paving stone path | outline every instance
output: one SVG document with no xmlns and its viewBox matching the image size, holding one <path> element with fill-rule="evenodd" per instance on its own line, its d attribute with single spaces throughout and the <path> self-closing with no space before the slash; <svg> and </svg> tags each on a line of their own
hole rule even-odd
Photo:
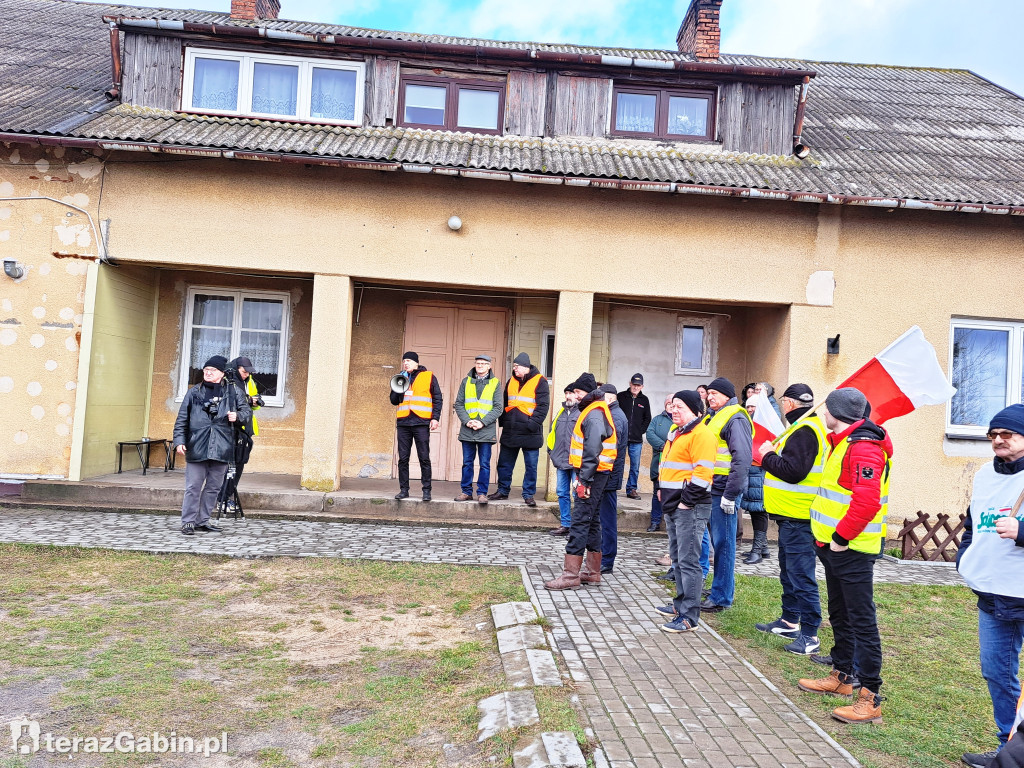
<svg viewBox="0 0 1024 768">
<path fill-rule="evenodd" d="M 664 553 L 665 540 L 652 537 L 622 537 L 615 571 L 600 587 L 552 594 L 542 587 L 560 566 L 565 541 L 535 532 L 440 527 L 269 520 L 225 522 L 225 533 L 181 537 L 177 517 L 93 512 L 51 512 L 21 508 L 0 511 L 0 541 L 149 551 L 231 555 L 334 557 L 521 567 L 533 598 L 552 623 L 555 642 L 570 671 L 600 748 L 596 765 L 617 768 L 748 768 L 775 768 L 857 766 L 857 762 L 708 626 L 683 636 L 662 633 L 654 606 L 666 603 L 665 591 L 651 577 L 652 559 Z M 963 584 L 952 567 L 881 562 L 876 565 L 877 581 L 924 584 Z M 774 557 L 755 566 L 738 566 L 738 572 L 767 576 L 778 575 Z"/>
</svg>

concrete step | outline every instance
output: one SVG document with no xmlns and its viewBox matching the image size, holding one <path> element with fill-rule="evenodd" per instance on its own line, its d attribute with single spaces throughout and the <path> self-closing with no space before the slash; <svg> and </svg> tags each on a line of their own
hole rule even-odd
<svg viewBox="0 0 1024 768">
<path fill-rule="evenodd" d="M 586 768 L 586 761 L 574 735 L 570 732 L 544 732 L 523 749 L 513 753 L 513 768 Z"/>
<path fill-rule="evenodd" d="M 481 719 L 478 726 L 478 736 L 477 741 L 481 742 L 503 731 L 533 725 L 539 722 L 539 716 L 533 690 L 525 690 L 499 693 L 484 699 L 478 703 Z"/>
</svg>

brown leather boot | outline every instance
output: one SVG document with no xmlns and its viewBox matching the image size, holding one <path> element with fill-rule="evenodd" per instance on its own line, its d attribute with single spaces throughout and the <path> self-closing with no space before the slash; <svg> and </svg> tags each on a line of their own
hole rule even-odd
<svg viewBox="0 0 1024 768">
<path fill-rule="evenodd" d="M 876 704 L 877 698 L 875 694 L 862 686 L 858 698 L 852 705 L 848 705 L 837 708 L 832 713 L 833 718 L 843 722 L 854 724 L 863 723 L 882 723 L 880 702 Z"/>
<path fill-rule="evenodd" d="M 585 555 L 584 565 L 580 573 L 580 580 L 584 585 L 593 586 L 599 586 L 601 583 L 601 567 L 602 553 L 587 551 Z"/>
<path fill-rule="evenodd" d="M 580 574 L 584 558 L 580 556 L 566 554 L 564 558 L 562 574 L 556 578 L 545 583 L 545 587 L 550 590 L 554 590 L 577 589 L 581 587 Z"/>
<path fill-rule="evenodd" d="M 853 692 L 853 687 L 848 681 L 848 677 L 834 668 L 828 677 L 819 679 L 800 679 L 797 684 L 800 689 L 808 692 L 841 696 L 851 696 Z"/>
</svg>

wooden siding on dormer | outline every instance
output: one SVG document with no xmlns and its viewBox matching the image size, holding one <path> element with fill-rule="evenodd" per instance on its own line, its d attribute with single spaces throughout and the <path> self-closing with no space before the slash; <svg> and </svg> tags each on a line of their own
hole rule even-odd
<svg viewBox="0 0 1024 768">
<path fill-rule="evenodd" d="M 558 74 L 555 85 L 553 124 L 554 135 L 564 135 L 594 137 L 604 137 L 608 131 L 612 85 L 612 78 L 571 76 Z"/>
<path fill-rule="evenodd" d="M 399 75 L 399 64 L 398 60 L 372 57 L 367 62 L 367 96 L 365 100 L 367 107 L 367 119 L 370 126 L 383 127 L 395 124 L 396 116 Z"/>
<path fill-rule="evenodd" d="M 133 105 L 168 110 L 180 109 L 183 59 L 183 44 L 181 39 L 172 37 L 131 33 L 125 36 L 124 46 L 122 86 L 122 102 Z"/>
<path fill-rule="evenodd" d="M 796 103 L 796 88 L 789 86 L 735 82 L 722 84 L 719 89 L 718 133 L 724 150 L 760 154 L 791 155 Z"/>
<path fill-rule="evenodd" d="M 529 137 L 539 137 L 544 135 L 545 123 L 545 114 L 547 106 L 547 73 L 513 70 L 508 73 L 505 104 L 505 134 Z"/>
</svg>

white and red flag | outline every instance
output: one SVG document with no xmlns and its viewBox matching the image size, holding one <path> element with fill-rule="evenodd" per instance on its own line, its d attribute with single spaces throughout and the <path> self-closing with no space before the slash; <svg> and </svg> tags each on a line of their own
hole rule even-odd
<svg viewBox="0 0 1024 768">
<path fill-rule="evenodd" d="M 863 393 L 871 405 L 871 420 L 878 424 L 913 411 L 920 406 L 944 404 L 956 393 L 956 389 L 950 385 L 938 362 L 934 348 L 925 338 L 920 328 L 916 324 L 846 380 L 839 387 L 854 387 Z"/>
<path fill-rule="evenodd" d="M 760 457 L 758 447 L 762 445 L 764 441 L 773 441 L 785 430 L 785 426 L 772 405 L 766 392 L 762 388 L 753 398 L 756 408 L 752 417 L 753 426 L 754 464 L 760 464 Z"/>
</svg>

